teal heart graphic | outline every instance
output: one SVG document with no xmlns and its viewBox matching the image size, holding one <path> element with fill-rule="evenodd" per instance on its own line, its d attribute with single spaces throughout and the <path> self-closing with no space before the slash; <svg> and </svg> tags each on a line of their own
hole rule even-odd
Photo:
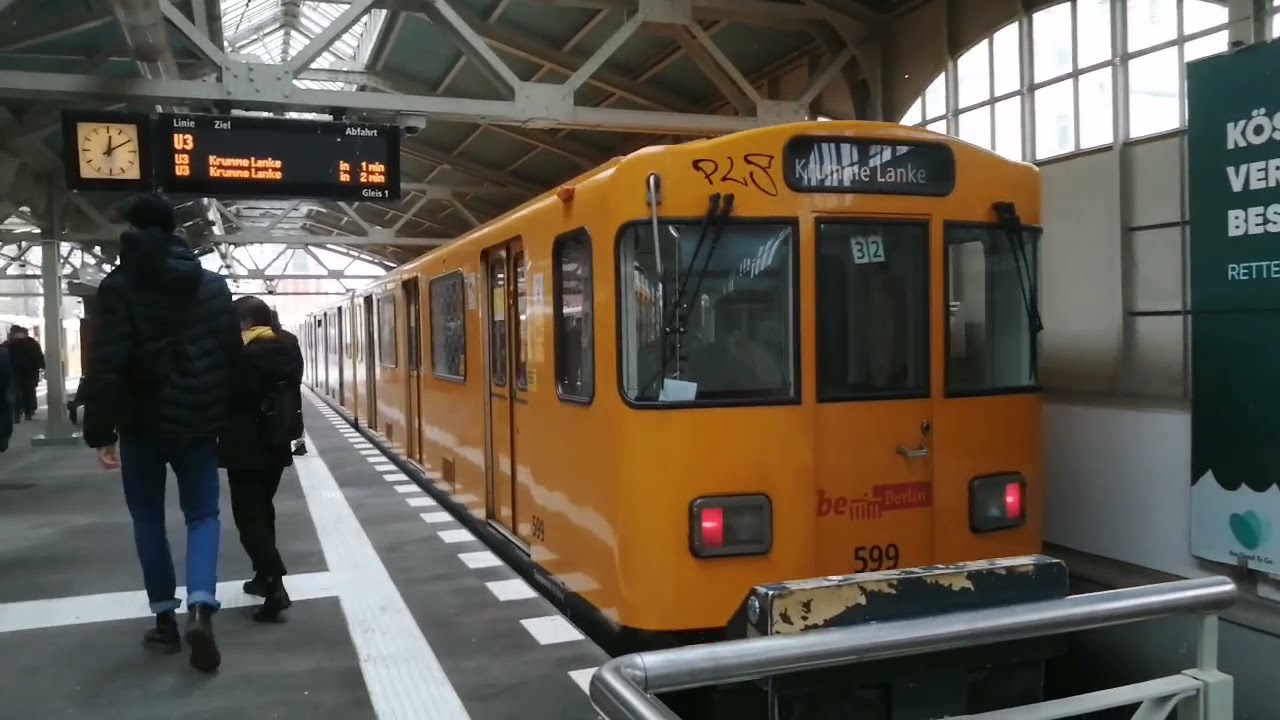
<svg viewBox="0 0 1280 720">
<path fill-rule="evenodd" d="M 1257 515 L 1255 511 L 1250 510 L 1242 514 L 1238 513 L 1231 514 L 1229 518 L 1229 525 L 1235 539 L 1244 547 L 1249 550 L 1256 550 L 1267 538 L 1270 529 L 1265 521 Z"/>
</svg>

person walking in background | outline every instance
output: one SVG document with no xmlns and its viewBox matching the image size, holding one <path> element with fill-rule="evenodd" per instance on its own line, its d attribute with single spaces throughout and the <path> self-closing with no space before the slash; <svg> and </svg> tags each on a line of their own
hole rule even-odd
<svg viewBox="0 0 1280 720">
<path fill-rule="evenodd" d="M 297 402 L 298 410 L 295 425 L 292 429 L 291 439 L 293 456 L 302 456 L 308 454 L 304 436 L 305 429 L 302 411 L 301 388 L 300 382 L 297 389 Z M 279 329 L 279 334 L 291 347 L 295 353 L 296 360 L 300 367 L 304 367 L 304 361 L 299 340 L 295 335 L 281 327 L 276 309 L 271 309 L 273 326 Z"/>
<path fill-rule="evenodd" d="M 97 295 L 96 324 L 84 410 L 84 440 L 96 450 L 104 469 L 121 469 L 125 501 L 133 521 L 134 539 L 155 626 L 144 634 L 145 645 L 171 654 L 181 650 L 182 639 L 176 619 L 176 579 L 164 520 L 167 466 L 174 470 L 186 526 L 187 641 L 192 666 L 207 673 L 218 668 L 222 658 L 214 638 L 212 616 L 221 607 L 215 596 L 220 532 L 217 438 L 227 421 L 232 373 L 241 351 L 238 319 L 226 280 L 202 267 L 193 252 L 175 234 L 174 208 L 160 196 L 150 195 L 136 198 L 123 212 L 131 228 L 121 234 L 119 265 L 101 281 Z"/>
<path fill-rule="evenodd" d="M 15 401 L 13 408 L 14 421 L 32 420 L 37 409 L 37 388 L 40 378 L 40 374 L 46 367 L 44 354 L 40 343 L 29 335 L 28 331 L 24 326 L 15 325 L 10 327 L 7 344 L 14 377 Z"/>
<path fill-rule="evenodd" d="M 247 296 L 235 300 L 244 346 L 231 381 L 231 417 L 219 439 L 219 463 L 227 470 L 233 515 L 242 545 L 252 562 L 255 576 L 244 584 L 245 593 L 264 597 L 263 605 L 252 616 L 260 622 L 276 622 L 291 603 L 283 583 L 286 570 L 276 543 L 274 500 L 285 468 L 292 465 L 292 442 L 301 410 L 302 355 L 294 337 L 281 329 L 271 308 L 259 297 Z"/>
<path fill-rule="evenodd" d="M 13 398 L 14 385 L 10 359 L 7 345 L 0 343 L 0 453 L 8 450 L 14 429 Z"/>
</svg>

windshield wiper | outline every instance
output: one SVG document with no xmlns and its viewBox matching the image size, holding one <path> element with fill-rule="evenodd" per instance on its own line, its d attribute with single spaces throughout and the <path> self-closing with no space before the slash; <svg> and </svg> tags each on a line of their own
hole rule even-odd
<svg viewBox="0 0 1280 720">
<path fill-rule="evenodd" d="M 1029 260 L 1023 228 L 1014 203 L 1002 201 L 992 204 L 1000 226 L 1004 233 L 1013 256 L 1024 306 L 1033 338 L 1045 329 L 1039 312 L 1034 271 Z"/>
<path fill-rule="evenodd" d="M 676 262 L 673 270 L 677 284 L 674 298 L 668 307 L 662 308 L 663 322 L 663 342 L 660 366 L 655 376 L 642 387 L 641 395 L 648 391 L 657 381 L 667 376 L 668 365 L 676 359 L 678 368 L 680 340 L 687 330 L 690 315 L 689 298 L 696 298 L 715 251 L 721 239 L 734 203 L 734 194 L 714 194 L 710 195 L 708 211 L 703 218 L 698 241 L 689 263 L 689 271 L 681 281 L 679 270 L 681 265 L 679 239 L 676 240 Z M 700 258 L 704 261 L 700 270 L 696 267 Z M 694 281 L 692 292 L 688 292 L 690 280 Z M 706 254 L 701 254 L 704 246 L 708 248 Z"/>
</svg>

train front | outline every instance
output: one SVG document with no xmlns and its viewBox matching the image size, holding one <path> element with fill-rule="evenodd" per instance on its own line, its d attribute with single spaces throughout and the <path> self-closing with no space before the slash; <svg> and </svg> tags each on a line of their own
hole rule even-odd
<svg viewBox="0 0 1280 720">
<path fill-rule="evenodd" d="M 617 241 L 619 389 L 629 410 L 622 425 L 623 525 L 619 574 L 626 582 L 620 614 L 623 625 L 659 635 L 727 627 L 728 636 L 766 635 L 1063 596 L 1066 591 L 1065 566 L 1038 553 L 1041 544 L 1040 401 L 1036 373 L 1039 184 L 1036 169 L 937 134 L 880 123 L 832 122 L 771 127 L 673 148 L 621 164 L 611 182 L 645 193 L 645 217 L 623 226 Z M 1045 648 L 1014 648 L 999 663 L 1004 690 L 993 690 L 970 675 L 991 676 L 992 659 L 965 656 L 956 662 L 956 697 L 938 700 L 948 712 L 1025 701 L 1039 692 L 1038 662 Z M 837 695 L 890 698 L 909 687 L 891 677 L 875 683 L 805 676 L 766 685 L 772 704 L 806 702 L 839 686 Z"/>
</svg>

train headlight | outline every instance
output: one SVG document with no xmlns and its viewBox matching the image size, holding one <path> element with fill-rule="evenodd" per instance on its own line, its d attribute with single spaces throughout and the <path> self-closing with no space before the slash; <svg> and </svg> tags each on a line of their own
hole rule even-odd
<svg viewBox="0 0 1280 720">
<path fill-rule="evenodd" d="M 698 498 L 690 504 L 690 550 L 693 555 L 700 558 L 767 554 L 772 548 L 772 524 L 771 501 L 766 495 L 747 495 L 743 496 L 722 496 Z"/>
<path fill-rule="evenodd" d="M 1026 515 L 1025 502 L 1026 482 L 1020 474 L 1007 473 L 974 478 L 970 483 L 970 524 L 972 532 L 981 533 L 1018 527 L 1024 524 Z"/>
</svg>

